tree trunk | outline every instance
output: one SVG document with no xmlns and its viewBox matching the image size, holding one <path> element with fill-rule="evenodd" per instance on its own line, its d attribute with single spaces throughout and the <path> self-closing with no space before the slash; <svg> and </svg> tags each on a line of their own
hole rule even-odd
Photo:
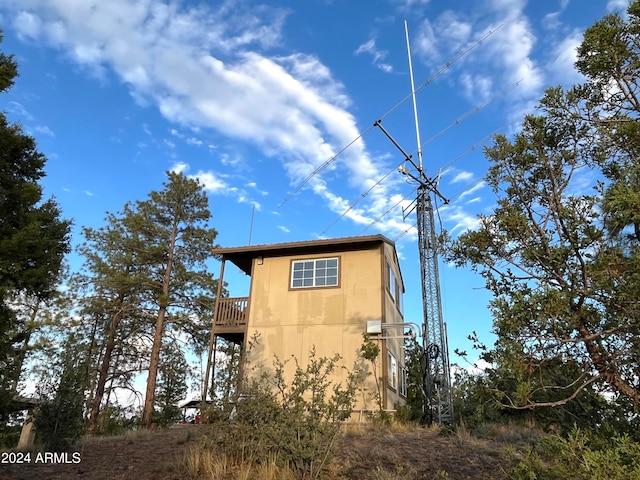
<svg viewBox="0 0 640 480">
<path fill-rule="evenodd" d="M 159 366 L 160 352 L 162 344 L 164 329 L 164 324 L 166 312 L 166 307 L 160 307 L 156 323 L 149 367 L 148 379 L 146 388 L 145 401 L 143 409 L 142 425 L 146 428 L 151 427 L 155 401 L 155 392 L 157 380 L 157 375 Z"/>
<path fill-rule="evenodd" d="M 105 349 L 98 375 L 98 379 L 89 420 L 88 432 L 94 432 L 97 427 L 97 422 L 100 411 L 100 408 L 104 394 L 113 351 L 115 347 L 115 340 L 119 324 L 123 317 L 122 310 L 120 310 L 113 315 L 105 347 Z"/>
<path fill-rule="evenodd" d="M 157 317 L 151 353 L 144 406 L 143 408 L 142 423 L 143 427 L 150 428 L 154 411 L 156 383 L 163 337 L 165 320 L 167 309 L 169 302 L 169 295 L 172 270 L 175 254 L 175 249 L 177 237 L 179 219 L 175 218 L 172 229 L 170 243 L 168 250 L 167 262 L 163 278 L 162 293 L 159 303 L 160 304 Z"/>
<path fill-rule="evenodd" d="M 22 346 L 18 352 L 16 360 L 16 375 L 12 382 L 10 392 L 17 393 L 18 386 L 27 352 L 28 352 L 30 339 L 34 330 L 32 327 L 34 325 L 40 306 L 40 300 L 35 300 L 36 304 L 31 309 L 29 321 L 26 326 L 26 331 L 24 340 Z M 28 303 L 27 299 L 24 303 Z"/>
</svg>

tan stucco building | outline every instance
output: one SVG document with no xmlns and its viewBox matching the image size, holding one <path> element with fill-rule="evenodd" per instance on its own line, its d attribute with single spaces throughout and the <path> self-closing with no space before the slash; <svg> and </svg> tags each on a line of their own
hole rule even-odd
<svg viewBox="0 0 640 480">
<path fill-rule="evenodd" d="M 225 262 L 230 261 L 251 278 L 249 296 L 238 298 L 221 298 L 217 304 L 213 330 L 214 335 L 243 345 L 251 371 L 272 369 L 274 354 L 283 361 L 295 357 L 303 366 L 314 346 L 317 357 L 341 355 L 345 367 L 350 368 L 354 363 L 363 361 L 359 353 L 365 331 L 381 321 L 382 333 L 372 337 L 380 346 L 381 352 L 376 365 L 384 408 L 392 410 L 397 402 L 402 404 L 406 396 L 406 374 L 404 366 L 402 297 L 405 290 L 394 243 L 382 235 L 367 236 L 214 249 L 214 253 L 222 260 L 220 279 L 224 281 Z M 355 411 L 377 409 L 371 393 L 376 389 L 373 375 L 369 375 L 366 386 L 369 394 L 360 396 Z M 258 344 L 247 349 L 247 341 L 257 333 Z M 344 370 L 338 370 L 333 381 L 338 382 L 345 380 Z M 294 361 L 287 364 L 293 370 Z"/>
</svg>

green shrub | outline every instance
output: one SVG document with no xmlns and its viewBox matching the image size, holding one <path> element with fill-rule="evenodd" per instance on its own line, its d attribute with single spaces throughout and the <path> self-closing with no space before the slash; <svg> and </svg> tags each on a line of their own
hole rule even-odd
<svg viewBox="0 0 640 480">
<path fill-rule="evenodd" d="M 312 350 L 307 366 L 303 369 L 297 362 L 293 378 L 284 379 L 284 364 L 277 358 L 274 362 L 274 374 L 251 382 L 244 382 L 247 386 L 241 390 L 230 419 L 222 419 L 215 422 L 206 440 L 207 446 L 237 461 L 261 464 L 275 461 L 280 466 L 287 466 L 307 478 L 317 478 L 329 463 L 342 422 L 349 418 L 358 387 L 360 372 L 348 372 L 346 385 L 331 384 L 329 377 L 338 367 L 339 355 L 329 358 L 317 358 Z"/>
<path fill-rule="evenodd" d="M 616 434 L 610 438 L 605 439 L 575 427 L 566 438 L 556 435 L 544 438 L 539 445 L 539 451 L 529 447 L 517 455 L 510 451 L 512 467 L 509 473 L 509 478 L 516 480 L 621 480 L 640 479 L 640 444 L 626 434 Z"/>
</svg>

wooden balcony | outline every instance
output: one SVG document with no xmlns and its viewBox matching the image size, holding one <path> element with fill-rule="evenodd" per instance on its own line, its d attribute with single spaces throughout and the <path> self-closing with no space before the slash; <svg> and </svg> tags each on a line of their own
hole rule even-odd
<svg viewBox="0 0 640 480">
<path fill-rule="evenodd" d="M 246 331 L 249 297 L 239 297 L 231 298 L 227 297 L 218 299 L 215 317 L 214 333 L 222 338 L 226 338 L 234 342 L 243 338 Z"/>
</svg>

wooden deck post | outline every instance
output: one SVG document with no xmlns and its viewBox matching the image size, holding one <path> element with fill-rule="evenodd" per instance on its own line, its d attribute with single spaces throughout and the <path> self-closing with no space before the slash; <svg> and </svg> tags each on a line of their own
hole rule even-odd
<svg viewBox="0 0 640 480">
<path fill-rule="evenodd" d="M 218 282 L 214 309 L 214 313 L 212 321 L 210 338 L 208 352 L 207 364 L 201 400 L 206 403 L 210 376 L 211 372 L 213 351 L 217 340 L 215 334 L 215 328 L 218 312 L 218 304 L 219 304 L 222 291 L 225 263 L 226 261 L 223 256 Z"/>
</svg>

